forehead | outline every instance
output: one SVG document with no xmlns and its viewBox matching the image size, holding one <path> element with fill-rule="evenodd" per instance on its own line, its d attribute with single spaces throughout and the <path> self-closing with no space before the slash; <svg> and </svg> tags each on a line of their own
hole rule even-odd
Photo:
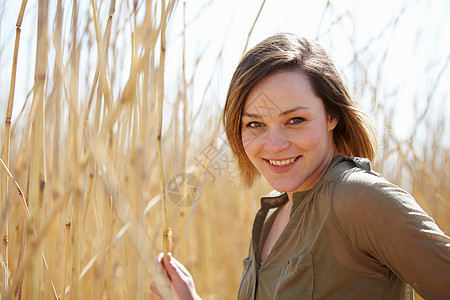
<svg viewBox="0 0 450 300">
<path fill-rule="evenodd" d="M 298 70 L 283 70 L 268 75 L 259 81 L 252 89 L 246 98 L 244 106 L 243 113 L 258 114 L 265 114 L 280 113 L 291 109 L 298 106 L 314 109 L 319 106 L 323 106 L 322 100 L 315 95 L 308 78 L 304 73 Z"/>
</svg>

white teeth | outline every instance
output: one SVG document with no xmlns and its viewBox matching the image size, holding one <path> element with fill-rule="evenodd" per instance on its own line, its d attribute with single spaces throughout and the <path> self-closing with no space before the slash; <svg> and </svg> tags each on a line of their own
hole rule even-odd
<svg viewBox="0 0 450 300">
<path fill-rule="evenodd" d="M 279 160 L 269 160 L 270 164 L 277 166 L 283 166 L 288 165 L 294 162 L 296 158 L 290 158 L 292 159 L 277 161 Z"/>
</svg>

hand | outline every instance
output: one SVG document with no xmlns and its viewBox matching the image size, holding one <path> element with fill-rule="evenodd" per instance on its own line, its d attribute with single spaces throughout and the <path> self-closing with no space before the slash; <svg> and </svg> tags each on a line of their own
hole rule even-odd
<svg viewBox="0 0 450 300">
<path fill-rule="evenodd" d="M 185 267 L 178 261 L 172 257 L 170 253 L 166 254 L 160 253 L 155 262 L 155 268 L 151 272 L 153 279 L 152 283 L 150 285 L 150 291 L 153 299 L 174 300 L 202 300 L 196 293 L 194 282 L 192 277 Z"/>
</svg>

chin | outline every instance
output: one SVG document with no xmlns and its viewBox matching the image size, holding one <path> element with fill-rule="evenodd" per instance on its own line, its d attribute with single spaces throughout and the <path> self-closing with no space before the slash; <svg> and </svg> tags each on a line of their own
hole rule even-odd
<svg viewBox="0 0 450 300">
<path fill-rule="evenodd" d="M 300 187 L 301 186 L 297 183 L 285 183 L 287 182 L 282 183 L 278 182 L 268 181 L 269 185 L 274 189 L 279 192 L 286 192 L 288 193 L 297 191 Z"/>
</svg>

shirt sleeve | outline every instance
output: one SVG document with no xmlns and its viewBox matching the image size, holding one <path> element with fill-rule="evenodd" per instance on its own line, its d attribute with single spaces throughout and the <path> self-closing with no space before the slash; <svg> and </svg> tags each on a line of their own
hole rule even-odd
<svg viewBox="0 0 450 300">
<path fill-rule="evenodd" d="M 343 183 L 336 186 L 333 203 L 333 214 L 344 235 L 357 251 L 376 260 L 387 267 L 401 279 L 409 284 L 423 297 L 427 299 L 450 299 L 450 238 L 443 233 L 431 217 L 426 214 L 411 195 L 381 177 L 368 172 L 361 171 L 353 173 Z"/>
</svg>

